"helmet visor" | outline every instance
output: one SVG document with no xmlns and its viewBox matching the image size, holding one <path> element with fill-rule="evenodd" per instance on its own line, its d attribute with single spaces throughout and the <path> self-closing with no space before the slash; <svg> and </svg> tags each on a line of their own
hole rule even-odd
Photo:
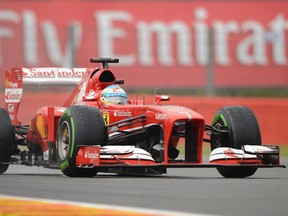
<svg viewBox="0 0 288 216">
<path fill-rule="evenodd" d="M 103 99 L 105 103 L 112 104 L 127 104 L 128 99 L 126 99 L 128 98 L 123 96 L 117 95 L 119 96 L 111 96 L 105 97 L 105 95 Z"/>
</svg>

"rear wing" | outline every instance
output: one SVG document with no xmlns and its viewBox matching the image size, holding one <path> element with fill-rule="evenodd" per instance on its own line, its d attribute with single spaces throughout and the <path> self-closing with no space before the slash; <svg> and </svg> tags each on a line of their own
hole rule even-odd
<svg viewBox="0 0 288 216">
<path fill-rule="evenodd" d="M 87 68 L 74 68 L 70 69 L 66 68 L 12 68 L 11 71 L 7 70 L 5 72 L 5 107 L 9 114 L 11 121 L 13 125 L 20 125 L 21 123 L 18 118 L 18 111 L 22 96 L 24 86 L 41 86 L 70 85 L 75 86 L 84 76 L 88 70 Z"/>
</svg>

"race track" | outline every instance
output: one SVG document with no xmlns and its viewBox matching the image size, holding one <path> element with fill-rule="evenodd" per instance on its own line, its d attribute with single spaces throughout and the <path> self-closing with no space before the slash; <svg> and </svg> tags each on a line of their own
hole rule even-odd
<svg viewBox="0 0 288 216">
<path fill-rule="evenodd" d="M 288 170 L 283 168 L 261 169 L 252 177 L 244 179 L 226 179 L 221 177 L 215 169 L 168 169 L 168 174 L 161 176 L 137 177 L 125 177 L 100 173 L 93 178 L 70 178 L 63 176 L 59 170 L 51 170 L 38 167 L 10 166 L 6 174 L 0 176 L 0 194 L 5 195 L 73 201 L 134 207 L 141 208 L 155 209 L 193 213 L 236 216 L 248 215 L 259 216 L 268 215 L 279 216 L 287 215 L 288 209 L 287 203 L 288 197 Z M 288 165 L 288 159 L 284 159 L 281 164 Z"/>
</svg>

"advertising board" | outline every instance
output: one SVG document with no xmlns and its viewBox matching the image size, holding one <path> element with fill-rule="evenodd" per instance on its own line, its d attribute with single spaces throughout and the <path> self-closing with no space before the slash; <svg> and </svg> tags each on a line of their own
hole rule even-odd
<svg viewBox="0 0 288 216">
<path fill-rule="evenodd" d="M 277 0 L 273 1 L 239 1 L 184 1 L 163 0 L 153 1 L 146 0 L 131 1 L 127 0 L 101 1 L 53 1 L 12 1 L 2 0 L 0 4 L 0 62 L 1 70 L 15 66 L 28 67 L 92 67 L 88 60 L 93 57 L 107 57 L 120 58 L 120 65 L 111 65 L 119 71 L 118 77 L 125 79 L 127 88 L 193 88 L 204 87 L 207 81 L 206 72 L 208 63 L 211 62 L 213 67 L 213 80 L 215 87 L 288 87 L 288 1 Z M 3 72 L 0 76 L 3 80 Z"/>
</svg>

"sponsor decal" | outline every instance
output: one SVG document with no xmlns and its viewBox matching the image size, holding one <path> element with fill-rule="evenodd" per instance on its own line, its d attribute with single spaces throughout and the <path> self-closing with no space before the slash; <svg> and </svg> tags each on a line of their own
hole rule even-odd
<svg viewBox="0 0 288 216">
<path fill-rule="evenodd" d="M 132 112 L 131 111 L 127 109 L 128 110 L 120 110 L 116 109 L 114 112 L 114 116 L 117 117 L 115 116 L 119 116 L 122 117 L 120 116 L 131 117 L 132 116 Z"/>
<path fill-rule="evenodd" d="M 47 150 L 43 152 L 43 156 L 45 161 L 49 160 L 49 150 Z"/>
<path fill-rule="evenodd" d="M 5 80 L 7 81 L 6 84 L 6 88 L 18 88 L 18 83 L 15 83 L 11 81 Z"/>
<path fill-rule="evenodd" d="M 91 152 L 88 150 L 86 151 L 85 152 L 84 158 L 85 156 L 85 158 L 89 158 L 94 159 L 99 158 L 99 155 L 97 151 L 93 152 Z"/>
<path fill-rule="evenodd" d="M 103 113 L 103 116 L 104 122 L 106 126 L 109 125 L 110 121 L 110 118 L 109 113 Z"/>
<path fill-rule="evenodd" d="M 165 120 L 166 119 L 168 115 L 164 113 L 156 113 L 155 116 L 156 119 L 159 120 Z"/>
<path fill-rule="evenodd" d="M 36 126 L 41 138 L 43 139 L 47 139 L 47 131 L 45 127 L 44 120 L 42 114 L 39 114 L 36 119 Z"/>
<path fill-rule="evenodd" d="M 7 77 L 5 80 L 5 88 L 18 88 L 18 83 L 16 82 L 9 81 L 9 80 Z"/>
<path fill-rule="evenodd" d="M 80 78 L 84 76 L 87 72 L 86 68 L 75 68 L 71 69 L 65 68 L 33 68 L 29 69 L 24 68 L 23 67 L 24 77 L 29 78 Z"/>
<path fill-rule="evenodd" d="M 224 150 L 224 154 L 229 157 L 234 158 L 238 158 L 233 150 L 229 148 L 230 149 Z"/>
<path fill-rule="evenodd" d="M 15 111 L 15 107 L 14 104 L 8 104 L 8 112 L 14 112 Z"/>
<path fill-rule="evenodd" d="M 5 103 L 15 103 L 20 102 L 23 90 L 24 89 L 18 88 L 14 89 L 5 89 Z"/>
</svg>

